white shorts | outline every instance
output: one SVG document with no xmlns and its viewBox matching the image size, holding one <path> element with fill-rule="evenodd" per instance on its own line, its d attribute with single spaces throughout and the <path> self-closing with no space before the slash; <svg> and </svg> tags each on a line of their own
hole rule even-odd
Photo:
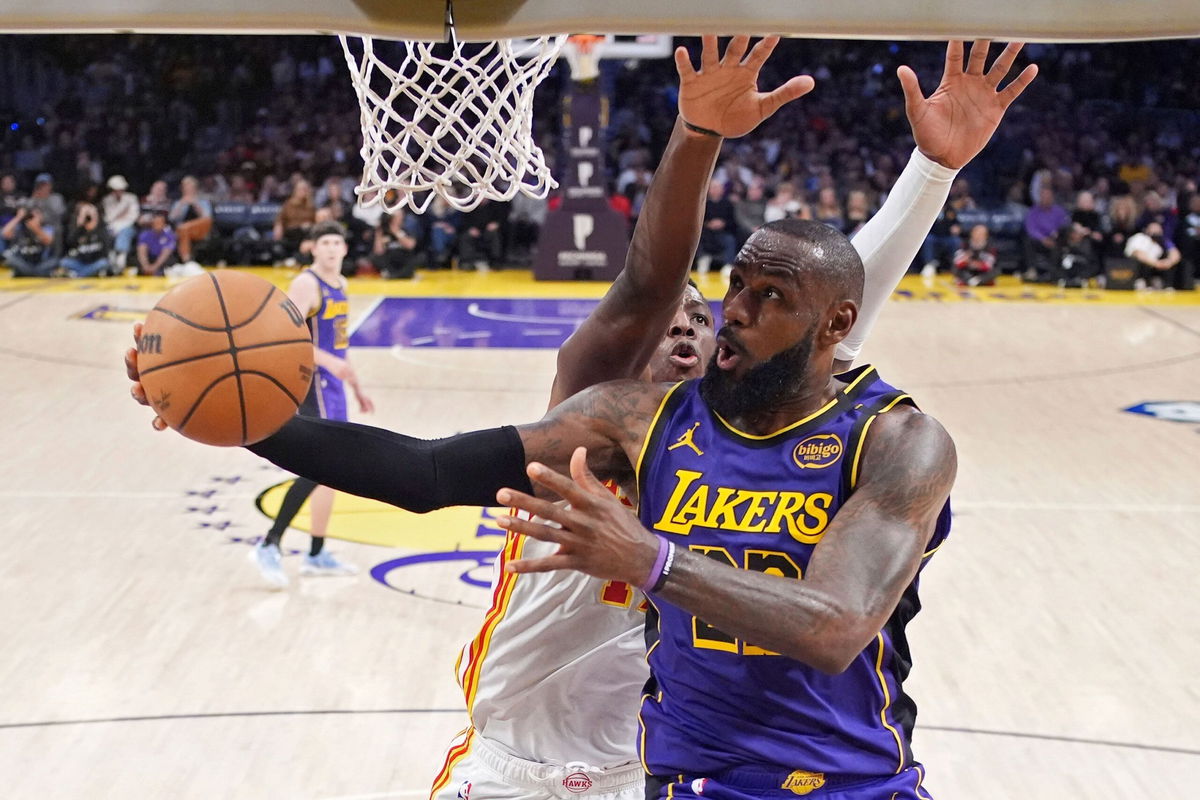
<svg viewBox="0 0 1200 800">
<path fill-rule="evenodd" d="M 569 800 L 574 797 L 583 800 L 645 800 L 645 772 L 639 762 L 609 770 L 598 770 L 582 764 L 571 763 L 564 766 L 532 762 L 509 755 L 471 729 L 456 739 L 447 758 L 447 764 L 435 784 L 430 800 Z"/>
</svg>

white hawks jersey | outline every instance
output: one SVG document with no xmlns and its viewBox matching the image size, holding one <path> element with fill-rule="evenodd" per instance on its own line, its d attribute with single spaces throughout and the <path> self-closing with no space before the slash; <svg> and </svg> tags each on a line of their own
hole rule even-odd
<svg viewBox="0 0 1200 800">
<path fill-rule="evenodd" d="M 645 601 L 641 591 L 624 583 L 600 580 L 571 570 L 517 575 L 503 571 L 506 564 L 519 559 L 552 555 L 558 546 L 510 532 L 495 564 L 491 605 L 478 634 L 464 647 L 456 668 L 472 723 L 478 734 L 523 759 L 558 764 L 581 762 L 603 770 L 637 761 L 637 715 L 642 690 L 648 678 L 644 639 Z"/>
</svg>

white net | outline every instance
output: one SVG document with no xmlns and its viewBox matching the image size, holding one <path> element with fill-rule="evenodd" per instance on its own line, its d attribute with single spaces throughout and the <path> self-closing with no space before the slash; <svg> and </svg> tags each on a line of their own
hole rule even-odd
<svg viewBox="0 0 1200 800">
<path fill-rule="evenodd" d="M 567 37 L 544 37 L 515 44 L 509 40 L 475 43 L 390 42 L 364 37 L 340 37 L 361 108 L 364 172 L 357 191 L 362 204 L 382 203 L 388 212 L 406 206 L 421 214 L 438 195 L 457 210 L 472 210 L 485 198 L 510 201 L 518 191 L 541 198 L 557 185 L 532 134 L 533 95 L 537 86 L 549 73 Z"/>
</svg>

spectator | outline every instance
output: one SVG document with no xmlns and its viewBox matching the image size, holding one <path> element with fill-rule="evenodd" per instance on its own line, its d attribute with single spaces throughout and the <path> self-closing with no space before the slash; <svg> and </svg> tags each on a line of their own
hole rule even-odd
<svg viewBox="0 0 1200 800">
<path fill-rule="evenodd" d="M 496 203 L 485 198 L 476 208 L 464 213 L 459 233 L 459 247 L 460 267 L 466 270 L 485 269 L 497 266 L 502 256 L 504 228 L 508 208 L 507 204 Z"/>
<path fill-rule="evenodd" d="M 538 199 L 519 192 L 511 202 L 509 218 L 509 262 L 527 267 L 533 263 L 533 253 L 548 211 L 548 202 L 546 198 Z M 430 237 L 435 263 L 440 263 L 444 257 L 448 259 L 449 247 L 454 237 L 446 238 L 447 229 L 452 230 L 452 225 L 449 220 L 450 207 L 438 197 L 426 215 L 426 223 L 430 225 Z M 441 234 L 437 243 L 433 243 L 433 235 L 439 223 L 440 216 Z M 436 208 L 440 203 L 440 214 Z"/>
<path fill-rule="evenodd" d="M 990 234 L 986 225 L 978 224 L 971 228 L 967 242 L 963 247 L 957 250 L 953 257 L 953 271 L 957 286 L 993 286 L 997 275 L 996 262 L 996 252 L 989 242 Z"/>
<path fill-rule="evenodd" d="M 42 223 L 53 230 L 56 236 L 60 234 L 66 214 L 66 206 L 61 194 L 54 191 L 53 178 L 49 173 L 40 173 L 35 179 L 33 191 L 30 198 L 30 207 L 40 210 Z"/>
<path fill-rule="evenodd" d="M 1193 277 L 1191 285 L 1185 280 L 1179 288 L 1188 289 L 1194 289 L 1194 276 L 1200 267 L 1200 193 L 1193 192 L 1187 200 L 1186 211 L 1181 218 L 1178 230 L 1180 251 L 1188 266 L 1186 272 Z"/>
<path fill-rule="evenodd" d="M 168 216 L 177 238 L 179 260 L 191 270 L 199 270 L 199 264 L 194 260 L 193 243 L 204 240 L 212 230 L 213 222 L 211 203 L 199 194 L 199 184 L 196 178 L 187 175 L 180 181 L 181 193 L 180 199 L 175 202 Z"/>
<path fill-rule="evenodd" d="M 1185 282 L 1191 284 L 1191 276 L 1183 275 L 1180 268 L 1182 261 L 1181 253 L 1171 240 L 1166 238 L 1161 224 L 1151 220 L 1142 231 L 1131 236 L 1126 244 L 1125 255 L 1135 260 L 1139 266 L 1139 276 L 1135 281 L 1135 289 L 1142 290 L 1148 288 L 1156 289 L 1175 288 L 1176 279 L 1183 278 Z"/>
<path fill-rule="evenodd" d="M 354 204 L 354 195 L 352 191 L 347 193 L 344 189 L 344 179 L 339 176 L 333 175 L 326 179 L 321 189 L 317 192 L 314 203 L 318 208 L 328 210 L 331 219 L 337 221 L 345 226 L 352 218 L 352 211 Z"/>
<path fill-rule="evenodd" d="M 114 271 L 108 257 L 110 242 L 107 230 L 101 224 L 99 211 L 96 206 L 88 203 L 77 204 L 74 224 L 66 238 L 66 254 L 62 259 L 60 265 L 70 277 L 93 277 Z"/>
<path fill-rule="evenodd" d="M 816 220 L 824 223 L 840 231 L 846 226 L 845 214 L 834 188 L 830 187 L 825 187 L 819 190 L 816 203 L 813 209 L 813 215 Z"/>
<path fill-rule="evenodd" d="M 921 255 L 923 262 L 922 273 L 923 277 L 931 277 L 950 261 L 962 245 L 962 233 L 958 218 L 958 212 L 953 199 L 948 199 L 946 203 L 923 242 Z"/>
<path fill-rule="evenodd" d="M 756 230 L 765 223 L 766 203 L 764 197 L 763 180 L 755 177 L 747 186 L 745 196 L 733 200 L 735 218 L 737 225 L 737 234 L 739 246 Z"/>
<path fill-rule="evenodd" d="M 297 258 L 303 255 L 307 250 L 308 234 L 316 218 L 316 209 L 313 201 L 311 185 L 303 178 L 295 180 L 290 196 L 282 205 L 274 223 L 273 233 L 275 241 L 281 244 L 280 254 L 289 265 L 296 263 Z"/>
<path fill-rule="evenodd" d="M 137 254 L 140 274 L 145 275 L 162 275 L 167 268 L 175 264 L 177 260 L 176 255 L 177 237 L 169 227 L 166 213 L 159 212 L 152 215 L 150 228 L 141 232 L 137 241 Z"/>
<path fill-rule="evenodd" d="M 140 202 L 141 214 L 139 225 L 144 228 L 151 227 L 153 215 L 160 213 L 165 215 L 169 213 L 172 207 L 172 203 L 168 195 L 168 187 L 166 182 L 162 180 L 156 180 L 151 185 L 149 192 Z"/>
<path fill-rule="evenodd" d="M 1124 256 L 1127 242 L 1138 230 L 1136 223 L 1138 215 L 1133 197 L 1127 194 L 1111 197 L 1107 218 L 1104 224 L 1105 234 L 1104 258 Z"/>
<path fill-rule="evenodd" d="M 118 271 L 124 270 L 129 253 L 137 233 L 137 223 L 141 212 L 137 197 L 128 190 L 129 186 L 125 178 L 119 174 L 108 178 L 107 185 L 110 191 L 102 200 L 104 223 L 113 243 L 113 267 Z"/>
<path fill-rule="evenodd" d="M 54 256 L 55 231 L 44 220 L 42 209 L 31 204 L 18 209 L 17 213 L 0 231 L 6 246 L 3 259 L 13 272 L 13 277 L 49 277 L 57 267 L 57 260 Z"/>
<path fill-rule="evenodd" d="M 418 240 L 413 231 L 415 217 L 409 218 L 402 208 L 382 216 L 374 238 L 374 255 L 372 262 L 382 277 L 390 279 L 408 279 L 413 277 L 416 264 L 416 251 Z"/>
<path fill-rule="evenodd" d="M 17 215 L 18 208 L 25 204 L 26 199 L 18 190 L 16 178 L 12 173 L 4 173 L 0 178 L 0 228 Z"/>
<path fill-rule="evenodd" d="M 1137 225 L 1138 230 L 1144 230 L 1147 224 L 1152 221 L 1159 223 L 1162 228 L 1164 236 L 1169 240 L 1173 241 L 1178 218 L 1176 210 L 1168 205 L 1157 191 L 1152 190 L 1146 192 L 1143 198 L 1143 211 L 1138 220 Z"/>
<path fill-rule="evenodd" d="M 859 231 L 871 217 L 873 212 L 867 193 L 859 188 L 848 193 L 847 197 L 845 221 L 842 231 L 846 236 L 852 236 Z"/>
<path fill-rule="evenodd" d="M 1061 256 L 1059 244 L 1061 234 L 1070 222 L 1067 212 L 1055 202 L 1054 191 L 1049 187 L 1044 186 L 1039 190 L 1038 202 L 1026 215 L 1024 226 L 1025 238 L 1026 279 L 1033 281 L 1044 281 L 1057 274 Z"/>
<path fill-rule="evenodd" d="M 795 185 L 789 181 L 783 181 L 776 188 L 775 193 L 766 203 L 764 210 L 764 222 L 771 222 L 790 217 L 797 216 L 807 219 L 812 217 L 803 213 L 807 207 L 796 195 Z"/>
<path fill-rule="evenodd" d="M 711 264 L 715 259 L 722 267 L 732 264 L 738 249 L 737 226 L 733 204 L 727 197 L 724 184 L 714 179 L 709 185 L 708 198 L 704 213 L 704 220 L 697 253 L 697 269 L 702 274 L 707 273 Z"/>
</svg>

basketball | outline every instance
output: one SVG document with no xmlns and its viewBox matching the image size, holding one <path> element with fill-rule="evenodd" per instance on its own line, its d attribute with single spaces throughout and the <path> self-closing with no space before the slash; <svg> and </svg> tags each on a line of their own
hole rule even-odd
<svg viewBox="0 0 1200 800">
<path fill-rule="evenodd" d="M 140 378 L 151 406 L 169 426 L 189 438 L 209 445 L 236 446 L 255 443 L 274 433 L 292 417 L 308 392 L 314 369 L 313 343 L 302 314 L 283 292 L 264 279 L 231 270 L 220 270 L 191 278 L 169 291 L 149 313 L 137 345 Z"/>
</svg>

